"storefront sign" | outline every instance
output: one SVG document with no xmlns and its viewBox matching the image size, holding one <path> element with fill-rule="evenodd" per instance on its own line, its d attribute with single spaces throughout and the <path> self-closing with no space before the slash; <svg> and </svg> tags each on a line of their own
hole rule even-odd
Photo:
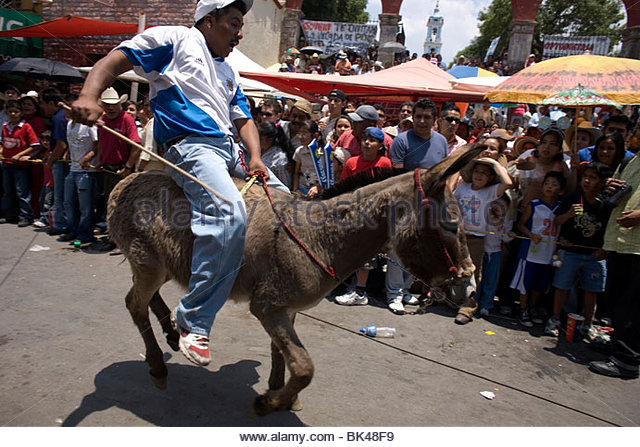
<svg viewBox="0 0 640 447">
<path fill-rule="evenodd" d="M 375 40 L 377 33 L 377 24 L 357 24 L 337 22 L 332 22 L 301 20 L 301 25 L 304 31 L 307 42 L 307 45 L 314 46 L 321 48 L 327 53 L 331 53 L 336 52 L 344 48 L 350 48 L 359 53 L 366 53 L 369 46 Z"/>
<path fill-rule="evenodd" d="M 546 59 L 574 55 L 579 55 L 588 52 L 594 55 L 600 55 L 605 56 L 609 53 L 610 38 L 605 36 L 568 37 L 559 35 L 543 35 L 544 48 L 542 59 Z"/>
</svg>

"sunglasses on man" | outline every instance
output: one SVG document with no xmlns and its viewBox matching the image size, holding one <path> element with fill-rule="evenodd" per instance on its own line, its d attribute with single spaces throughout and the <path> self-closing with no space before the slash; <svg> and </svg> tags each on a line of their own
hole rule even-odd
<svg viewBox="0 0 640 447">
<path fill-rule="evenodd" d="M 265 117 L 269 117 L 273 116 L 273 113 L 269 112 L 262 112 L 261 110 L 260 115 Z"/>
<path fill-rule="evenodd" d="M 450 123 L 454 123 L 458 124 L 462 121 L 459 118 L 451 116 L 446 116 L 448 117 L 444 117 L 443 119 Z"/>
</svg>

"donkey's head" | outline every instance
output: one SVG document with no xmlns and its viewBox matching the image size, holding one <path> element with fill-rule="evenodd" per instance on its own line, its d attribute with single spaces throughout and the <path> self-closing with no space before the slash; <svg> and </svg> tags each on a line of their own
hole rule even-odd
<svg viewBox="0 0 640 447">
<path fill-rule="evenodd" d="M 475 293 L 475 282 L 473 278 L 474 267 L 469 254 L 464 233 L 461 213 L 456 200 L 447 185 L 447 180 L 461 169 L 481 151 L 473 145 L 467 145 L 460 148 L 450 156 L 429 170 L 421 170 L 414 178 L 414 187 L 415 191 L 412 223 L 405 228 L 404 234 L 399 234 L 393 243 L 396 252 L 408 270 L 427 284 L 435 286 L 446 284 L 453 286 L 455 292 L 461 296 L 470 297 Z"/>
</svg>

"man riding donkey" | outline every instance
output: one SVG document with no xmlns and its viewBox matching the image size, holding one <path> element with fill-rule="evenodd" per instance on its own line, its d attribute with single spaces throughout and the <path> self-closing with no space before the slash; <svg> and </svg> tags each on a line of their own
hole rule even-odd
<svg viewBox="0 0 640 447">
<path fill-rule="evenodd" d="M 103 112 L 97 101 L 102 91 L 111 85 L 118 75 L 132 68 L 150 82 L 150 101 L 155 119 L 154 138 L 165 151 L 165 159 L 180 167 L 214 190 L 215 194 L 171 168 L 168 173 L 183 190 L 191 205 L 191 229 L 194 236 L 189 291 L 182 298 L 174 313 L 180 335 L 179 346 L 182 353 L 193 363 L 204 366 L 210 364 L 209 337 L 215 316 L 227 299 L 241 265 L 245 242 L 246 220 L 245 204 L 230 175 L 245 176 L 238 145 L 234 141 L 234 126 L 245 146 L 249 173 L 263 172 L 265 181 L 272 187 L 289 192 L 268 170 L 261 160 L 259 138 L 244 95 L 229 64 L 224 60 L 242 38 L 243 17 L 252 6 L 254 0 L 200 0 L 196 6 L 194 27 L 172 26 L 153 27 L 123 43 L 97 63 L 87 79 L 78 99 L 72 106 L 72 119 L 88 124 L 94 124 Z"/>
</svg>

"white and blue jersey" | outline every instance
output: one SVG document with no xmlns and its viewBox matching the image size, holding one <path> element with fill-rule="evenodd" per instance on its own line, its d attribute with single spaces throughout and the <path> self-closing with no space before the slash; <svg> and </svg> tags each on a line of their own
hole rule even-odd
<svg viewBox="0 0 640 447">
<path fill-rule="evenodd" d="M 539 264 L 550 264 L 556 248 L 555 244 L 550 242 L 556 242 L 559 231 L 559 227 L 554 223 L 556 217 L 554 213 L 560 202 L 550 207 L 543 201 L 539 199 L 529 202 L 532 209 L 531 216 L 525 225 L 532 233 L 541 235 L 544 242 L 537 244 L 533 244 L 531 240 L 527 239 L 522 241 L 518 258 Z"/>
<path fill-rule="evenodd" d="M 220 137 L 233 134 L 233 121 L 237 119 L 251 118 L 249 107 L 231 66 L 222 58 L 214 58 L 209 49 L 203 35 L 198 29 L 179 26 L 158 26 L 149 29 L 131 39 L 120 44 L 116 49 L 123 52 L 134 67 L 135 72 L 150 82 L 150 104 L 155 117 L 154 138 L 159 146 L 178 137 L 194 134 L 203 136 Z"/>
</svg>

